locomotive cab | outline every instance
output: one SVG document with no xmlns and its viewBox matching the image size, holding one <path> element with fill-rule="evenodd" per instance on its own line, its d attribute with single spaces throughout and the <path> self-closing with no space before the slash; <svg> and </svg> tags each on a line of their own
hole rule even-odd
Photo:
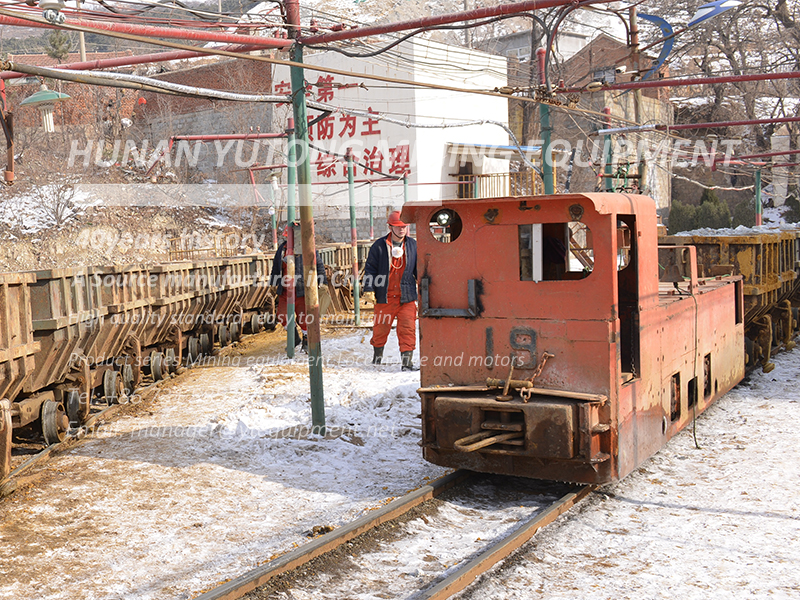
<svg viewBox="0 0 800 600">
<path fill-rule="evenodd" d="M 439 465 L 546 479 L 599 483 L 620 479 L 687 423 L 688 405 L 674 419 L 674 371 L 702 371 L 701 349 L 694 342 L 670 349 L 666 336 L 678 336 L 693 315 L 698 318 L 700 289 L 696 283 L 669 303 L 661 298 L 659 278 L 655 204 L 649 197 L 615 194 L 576 194 L 538 197 L 452 200 L 438 205 L 422 202 L 406 204 L 403 216 L 416 223 L 420 282 L 419 325 L 423 420 L 423 451 L 426 459 Z M 726 341 L 737 337 L 735 317 L 724 310 L 713 325 Z M 731 277 L 727 286 L 726 299 L 736 291 Z M 683 372 L 684 387 L 698 378 Z M 721 370 L 732 361 L 713 361 Z"/>
</svg>

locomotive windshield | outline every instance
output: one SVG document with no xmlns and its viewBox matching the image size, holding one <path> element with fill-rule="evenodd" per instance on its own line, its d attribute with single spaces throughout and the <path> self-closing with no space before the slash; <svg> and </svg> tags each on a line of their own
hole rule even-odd
<svg viewBox="0 0 800 600">
<path fill-rule="evenodd" d="M 592 272 L 594 264 L 594 253 L 591 241 L 591 232 L 586 225 L 576 220 L 564 223 L 546 223 L 518 225 L 518 232 L 520 268 L 520 281 L 550 281 L 583 279 Z"/>
</svg>

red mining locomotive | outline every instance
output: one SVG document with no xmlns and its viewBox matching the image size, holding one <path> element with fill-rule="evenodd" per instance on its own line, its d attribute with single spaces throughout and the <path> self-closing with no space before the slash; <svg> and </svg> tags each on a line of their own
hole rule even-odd
<svg viewBox="0 0 800 600">
<path fill-rule="evenodd" d="M 451 200 L 436 206 L 421 201 L 405 205 L 403 217 L 416 223 L 421 291 L 419 310 L 424 458 L 436 464 L 479 471 L 572 482 L 605 483 L 623 478 L 744 377 L 745 368 L 742 277 L 725 275 L 698 281 L 694 246 L 658 247 L 656 207 L 649 197 L 623 194 L 572 194 L 534 197 Z"/>
</svg>

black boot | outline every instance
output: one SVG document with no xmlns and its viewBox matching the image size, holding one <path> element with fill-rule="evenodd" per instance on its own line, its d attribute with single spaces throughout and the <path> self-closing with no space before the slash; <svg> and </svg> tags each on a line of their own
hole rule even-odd
<svg viewBox="0 0 800 600">
<path fill-rule="evenodd" d="M 301 350 L 306 353 L 308 353 L 308 339 L 306 334 L 303 334 L 302 337 L 301 346 Z"/>
<path fill-rule="evenodd" d="M 383 357 L 384 347 L 374 347 L 374 352 L 373 357 L 372 364 L 380 365 Z"/>
<path fill-rule="evenodd" d="M 419 369 L 413 365 L 413 351 L 406 351 L 401 353 L 401 365 L 402 363 L 401 371 L 415 371 Z"/>
<path fill-rule="evenodd" d="M 296 327 L 294 337 L 294 342 L 295 348 L 303 343 L 303 338 L 305 337 L 299 327 Z"/>
</svg>

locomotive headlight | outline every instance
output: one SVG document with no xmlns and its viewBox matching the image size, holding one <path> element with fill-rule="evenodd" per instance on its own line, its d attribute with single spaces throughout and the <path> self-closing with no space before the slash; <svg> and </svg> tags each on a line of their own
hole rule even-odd
<svg viewBox="0 0 800 600">
<path fill-rule="evenodd" d="M 449 213 L 445 212 L 440 212 L 437 216 L 437 220 L 438 224 L 442 226 L 446 226 L 450 221 L 451 217 Z"/>
</svg>

